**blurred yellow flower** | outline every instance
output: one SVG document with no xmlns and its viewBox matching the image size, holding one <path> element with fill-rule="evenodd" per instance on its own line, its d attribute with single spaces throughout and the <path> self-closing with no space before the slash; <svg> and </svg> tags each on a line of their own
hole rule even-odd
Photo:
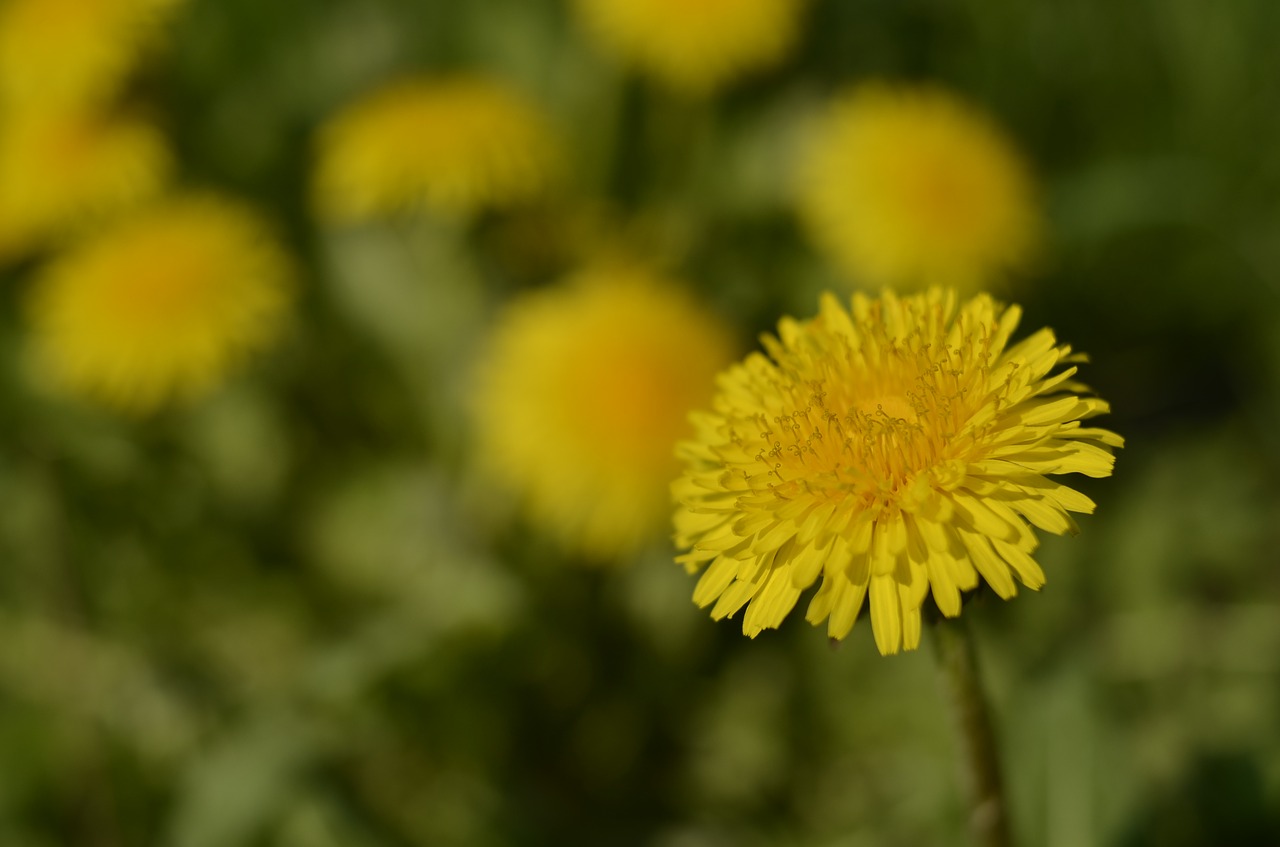
<svg viewBox="0 0 1280 847">
<path fill-rule="evenodd" d="M 677 91 L 698 95 L 706 95 L 750 72 L 779 62 L 797 41 L 804 0 L 638 0 L 575 0 L 575 7 L 587 33 L 606 50 Z"/>
<path fill-rule="evenodd" d="M 91 219 L 118 212 L 159 194 L 171 170 L 171 155 L 162 134 L 153 125 L 142 120 L 121 118 L 108 119 L 79 113 L 56 114 L 23 115 L 0 125 L 0 259 L 13 257 L 29 251 Z"/>
<path fill-rule="evenodd" d="M 812 239 L 859 283 L 875 287 L 952 286 L 973 292 L 1000 280 L 1002 273 L 1026 265 L 1037 247 L 1041 224 L 1030 175 L 1010 142 L 988 118 L 941 90 L 869 84 L 839 98 L 821 123 L 801 169 L 798 205 Z"/>
<path fill-rule="evenodd" d="M 728 331 L 674 283 L 637 267 L 610 266 L 587 271 L 555 287 L 528 293 L 513 303 L 494 330 L 474 401 L 477 447 L 484 464 L 508 488 L 523 495 L 532 519 L 570 548 L 603 560 L 625 555 L 660 535 L 670 516 L 669 480 L 680 468 L 673 451 L 676 441 L 691 434 L 686 413 L 710 398 L 714 374 L 732 359 L 733 348 Z"/>
<path fill-rule="evenodd" d="M 173 397 L 189 398 L 208 389 L 244 355 L 265 345 L 277 332 L 291 294 L 292 265 L 256 213 L 234 201 L 210 195 L 173 198 L 116 222 L 51 262 L 36 278 L 29 302 L 35 352 L 54 382 L 66 390 L 127 412 L 147 413 Z"/>
<path fill-rule="evenodd" d="M 141 54 L 158 36 L 168 11 L 182 0 L 8 0 L 0 6 L 0 103 L 12 108 L 43 109 L 100 104 L 115 94 Z"/>
<path fill-rule="evenodd" d="M 934 289 L 915 296 L 853 297 L 851 314 L 831 295 L 824 295 L 819 316 L 808 322 L 782 319 L 778 337 L 764 336 L 768 357 L 756 352 L 720 376 L 713 412 L 695 416 L 696 437 L 679 448 L 688 468 L 675 485 L 677 545 L 690 551 L 677 558 L 692 573 L 705 568 L 693 596 L 719 620 L 747 606 L 742 628 L 750 636 L 780 625 L 804 591 L 822 576 L 822 586 L 809 603 L 807 619 L 815 625 L 827 620 L 831 638 L 847 636 L 868 594 L 875 640 L 882 655 L 917 647 L 920 637 L 922 604 L 929 590 L 943 615 L 959 615 L 962 591 L 976 587 L 980 576 L 1004 599 L 1016 594 L 1015 579 L 1036 590 L 1045 578 L 1031 554 L 1039 543 L 1031 526 L 1058 534 L 1078 531 L 1068 512 L 1093 512 L 1092 500 L 1045 475 L 1069 473 L 1106 477 L 1122 438 L 1104 429 L 1081 427 L 1080 421 L 1109 411 L 1103 400 L 1078 395 L 1074 364 L 1053 373 L 1059 365 L 1081 361 L 1046 328 L 1009 347 L 1021 311 L 1015 305 L 1004 310 L 985 294 L 958 305 L 955 292 Z"/>
<path fill-rule="evenodd" d="M 472 75 L 440 79 L 416 78 L 393 83 L 367 95 L 334 116 L 320 132 L 314 189 L 317 208 L 323 218 L 337 222 L 352 222 L 396 212 L 423 209 L 446 216 L 466 216 L 488 209 L 515 205 L 535 198 L 546 189 L 560 165 L 560 151 L 548 122 L 533 103 L 498 81 Z"/>
</svg>

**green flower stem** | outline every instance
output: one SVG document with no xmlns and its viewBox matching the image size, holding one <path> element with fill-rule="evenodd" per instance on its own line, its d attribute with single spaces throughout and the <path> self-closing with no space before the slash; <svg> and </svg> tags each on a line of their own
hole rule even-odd
<svg viewBox="0 0 1280 847">
<path fill-rule="evenodd" d="M 1011 847 L 1005 798 L 1003 791 L 997 747 L 987 703 L 979 676 L 974 641 L 967 625 L 960 619 L 939 619 L 931 627 L 939 669 L 960 733 L 971 803 L 970 824 L 974 844 L 983 847 Z"/>
</svg>

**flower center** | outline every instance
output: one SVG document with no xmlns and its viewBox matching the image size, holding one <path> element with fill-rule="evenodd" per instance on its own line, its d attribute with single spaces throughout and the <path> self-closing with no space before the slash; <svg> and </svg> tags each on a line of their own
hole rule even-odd
<svg viewBox="0 0 1280 847">
<path fill-rule="evenodd" d="M 853 405 L 855 409 L 865 415 L 872 416 L 880 416 L 894 421 L 911 422 L 916 422 L 918 418 L 917 411 L 903 393 L 891 392 L 875 395 Z"/>
<path fill-rule="evenodd" d="M 774 494 L 784 499 L 815 498 L 861 508 L 896 509 L 921 474 L 941 473 L 972 441 L 963 433 L 985 394 L 983 381 L 987 370 L 982 338 L 948 339 L 941 330 L 935 333 L 914 331 L 904 338 L 895 338 L 882 328 L 871 324 L 856 340 L 839 339 L 834 356 L 824 357 L 822 364 L 804 355 L 784 355 L 778 363 L 777 381 L 787 389 L 779 393 L 787 404 L 778 414 L 755 416 L 764 447 L 755 456 L 755 474 L 748 473 L 753 489 L 765 483 Z"/>
<path fill-rule="evenodd" d="M 957 173 L 954 164 L 946 161 L 927 162 L 903 182 L 903 202 L 911 219 L 923 230 L 942 239 L 963 232 L 973 213 L 974 192 L 964 181 L 963 174 Z"/>
</svg>

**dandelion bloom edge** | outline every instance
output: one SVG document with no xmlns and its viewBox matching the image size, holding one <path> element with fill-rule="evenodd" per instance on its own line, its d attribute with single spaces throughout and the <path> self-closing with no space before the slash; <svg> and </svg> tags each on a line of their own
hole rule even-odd
<svg viewBox="0 0 1280 847">
<path fill-rule="evenodd" d="M 692 415 L 696 435 L 676 448 L 686 470 L 674 483 L 677 559 L 691 574 L 702 572 L 692 598 L 719 620 L 745 608 L 742 630 L 751 637 L 780 625 L 805 591 L 822 579 L 805 617 L 837 640 L 847 636 L 865 604 L 869 604 L 875 641 L 884 655 L 919 646 L 922 604 L 930 592 L 943 615 L 959 615 L 962 593 L 984 581 L 1004 599 L 1015 595 L 1018 583 L 1038 590 L 1045 577 L 1032 555 L 1039 543 L 1034 529 L 1060 534 L 1078 531 L 1071 513 L 1092 513 L 1092 500 L 1048 476 L 1066 473 L 1108 477 L 1121 436 L 1081 423 L 1110 409 L 1074 378 L 1081 357 L 1046 328 L 1010 345 L 1022 312 L 1015 304 L 1004 308 L 985 293 L 960 303 L 953 290 L 932 289 L 912 296 L 854 294 L 849 309 L 826 293 L 817 316 L 805 323 L 784 317 L 776 335 L 762 336 L 764 348 L 719 374 L 713 409 Z"/>
</svg>

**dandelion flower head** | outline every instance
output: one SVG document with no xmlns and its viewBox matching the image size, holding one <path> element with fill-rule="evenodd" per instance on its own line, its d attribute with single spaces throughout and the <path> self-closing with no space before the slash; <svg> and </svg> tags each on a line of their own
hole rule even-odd
<svg viewBox="0 0 1280 847">
<path fill-rule="evenodd" d="M 830 638 L 844 639 L 868 596 L 874 637 L 882 655 L 916 648 L 920 638 L 922 605 L 929 592 L 944 616 L 960 614 L 961 592 L 978 587 L 980 577 L 1003 599 L 1015 595 L 1017 582 L 1038 590 L 1045 577 L 1032 555 L 1038 544 L 1033 528 L 1059 534 L 1077 531 L 1070 512 L 1091 513 L 1092 500 L 1048 476 L 1075 472 L 1098 478 L 1111 474 L 1118 435 L 1080 423 L 1109 409 L 1073 380 L 1080 357 L 1046 328 L 1010 345 L 1021 310 L 1003 308 L 985 294 L 959 304 L 953 291 L 930 290 L 913 296 L 872 299 L 855 293 L 851 313 L 833 295 L 824 295 L 819 315 L 809 322 L 783 319 L 777 337 L 764 336 L 766 354 L 752 354 L 720 375 L 712 412 L 695 415 L 696 436 L 679 447 L 687 469 L 675 484 L 678 559 L 692 573 L 702 570 L 693 598 L 719 620 L 746 607 L 742 627 L 749 636 L 780 625 L 805 590 L 822 579 L 805 615 L 815 626 L 825 621 Z"/>
<path fill-rule="evenodd" d="M 707 95 L 745 74 L 779 62 L 798 39 L 804 0 L 625 0 L 576 0 L 576 9 L 587 33 L 607 51 L 675 90 L 694 95 Z"/>
<path fill-rule="evenodd" d="M 497 481 L 523 497 L 531 520 L 571 550 L 605 561 L 630 554 L 662 534 L 670 515 L 669 481 L 679 469 L 673 444 L 691 434 L 686 412 L 709 401 L 713 375 L 733 359 L 734 350 L 728 330 L 675 283 L 636 266 L 610 265 L 588 270 L 556 286 L 529 293 L 512 303 L 494 330 L 481 370 L 474 404 L 478 453 Z"/>
<path fill-rule="evenodd" d="M 170 10 L 182 0 L 8 0 L 0 6 L 0 101 L 11 107 L 43 109 L 99 105 L 115 94 L 147 48 L 157 40 Z"/>
<path fill-rule="evenodd" d="M 0 256 L 11 257 L 37 247 L 93 219 L 119 213 L 158 195 L 167 181 L 171 167 L 171 154 L 161 132 L 148 121 L 130 118 L 104 118 L 85 113 L 25 115 L 0 127 Z"/>
<path fill-rule="evenodd" d="M 54 382 L 65 390 L 126 412 L 147 413 L 169 399 L 192 397 L 210 388 L 243 356 L 265 345 L 277 332 L 290 297 L 291 262 L 255 212 L 234 201 L 208 194 L 173 198 L 119 220 L 53 260 L 36 278 L 29 302 L 35 352 Z"/>
<path fill-rule="evenodd" d="M 937 284 L 976 292 L 1026 264 L 1034 255 L 1041 225 L 1031 177 L 1013 145 L 990 119 L 942 90 L 870 84 L 838 98 L 814 132 L 813 142 L 801 167 L 797 206 L 813 241 L 858 282 L 874 287 L 921 288 Z"/>
<path fill-rule="evenodd" d="M 353 222 L 398 212 L 423 210 L 450 217 L 469 216 L 485 210 L 513 206 L 536 198 L 547 189 L 560 164 L 559 146 L 547 120 L 531 101 L 499 81 L 473 75 L 437 79 L 416 78 L 399 81 L 370 93 L 333 117 L 320 131 L 315 179 L 315 199 L 322 217 L 335 222 Z"/>
</svg>

